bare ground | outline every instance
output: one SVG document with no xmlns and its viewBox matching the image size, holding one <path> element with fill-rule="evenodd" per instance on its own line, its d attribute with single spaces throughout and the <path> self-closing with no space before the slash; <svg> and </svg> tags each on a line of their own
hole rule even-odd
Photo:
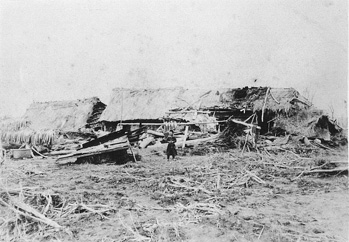
<svg viewBox="0 0 349 242">
<path fill-rule="evenodd" d="M 120 165 L 108 164 L 96 165 L 88 164 L 57 166 L 52 159 L 22 160 L 8 160 L 0 167 L 1 187 L 0 191 L 19 191 L 18 194 L 9 192 L 9 196 L 20 198 L 63 227 L 56 229 L 44 223 L 34 226 L 35 221 L 19 216 L 5 206 L 0 206 L 0 241 L 349 241 L 348 231 L 349 225 L 349 208 L 348 179 L 347 174 L 338 172 L 333 174 L 306 174 L 302 172 L 318 165 L 319 160 L 347 160 L 346 152 L 332 153 L 318 153 L 310 159 L 303 159 L 299 156 L 285 152 L 278 154 L 266 154 L 247 153 L 243 155 L 236 151 L 202 156 L 183 156 L 177 161 L 169 162 L 161 155 L 144 154 L 141 162 Z M 49 193 L 50 201 L 42 198 Z"/>
</svg>

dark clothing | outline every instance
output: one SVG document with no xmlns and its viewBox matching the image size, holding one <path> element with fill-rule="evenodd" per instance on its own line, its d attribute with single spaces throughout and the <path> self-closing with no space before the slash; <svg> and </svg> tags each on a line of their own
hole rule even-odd
<svg viewBox="0 0 349 242">
<path fill-rule="evenodd" d="M 167 143 L 168 141 L 169 143 L 167 147 L 167 158 L 168 160 L 171 155 L 174 159 L 177 154 L 176 147 L 175 142 L 176 144 L 176 138 L 174 137 L 168 137 L 167 139 Z"/>
</svg>

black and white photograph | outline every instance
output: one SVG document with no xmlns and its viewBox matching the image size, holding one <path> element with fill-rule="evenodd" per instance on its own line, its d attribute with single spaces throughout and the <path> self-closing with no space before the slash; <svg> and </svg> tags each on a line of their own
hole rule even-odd
<svg viewBox="0 0 349 242">
<path fill-rule="evenodd" d="M 348 120 L 348 1 L 343 0 L 6 0 L 0 0 L 0 241 L 9 242 L 296 242 L 349 242 Z"/>
</svg>

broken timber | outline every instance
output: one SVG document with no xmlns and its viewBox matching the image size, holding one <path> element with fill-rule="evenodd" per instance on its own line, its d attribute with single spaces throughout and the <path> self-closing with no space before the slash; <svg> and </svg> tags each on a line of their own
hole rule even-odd
<svg viewBox="0 0 349 242">
<path fill-rule="evenodd" d="M 178 123 L 176 124 L 178 125 L 184 125 L 182 126 L 191 125 L 195 125 L 206 124 L 219 123 L 223 123 L 227 121 L 228 120 L 224 120 L 220 121 L 216 121 L 202 122 L 190 122 L 184 123 L 186 122 Z M 142 123 L 140 124 L 144 125 L 161 126 L 165 124 L 163 123 Z M 135 122 L 126 122 L 128 123 L 123 123 L 123 125 L 136 125 L 140 123 Z"/>
<path fill-rule="evenodd" d="M 130 148 L 128 141 L 127 140 L 122 142 L 111 145 L 106 147 L 102 146 L 103 147 L 99 146 L 83 149 L 67 155 L 61 156 L 56 159 L 56 162 L 59 162 L 58 161 L 70 158 L 79 158 L 91 156 L 108 153 L 122 150 L 126 150 Z"/>
<path fill-rule="evenodd" d="M 145 131 L 145 127 L 141 127 L 141 128 L 130 132 L 124 129 L 103 136 L 93 140 L 85 143 L 78 149 L 69 154 L 61 156 L 56 159 L 56 162 L 67 159 L 72 158 L 78 159 L 88 157 L 95 156 L 122 151 L 127 152 L 128 149 L 130 149 L 135 161 L 135 156 L 132 149 L 130 142 L 134 142 L 139 140 L 139 136 Z"/>
<path fill-rule="evenodd" d="M 80 149 L 83 149 L 95 146 L 108 142 L 108 141 L 116 139 L 121 137 L 125 135 L 127 130 L 123 129 L 115 132 L 113 132 L 111 133 L 95 139 L 91 141 L 84 143 Z"/>
<path fill-rule="evenodd" d="M 233 121 L 235 123 L 244 125 L 250 127 L 256 127 L 257 129 L 261 129 L 261 127 L 253 124 L 251 124 L 241 121 L 233 119 L 230 121 Z"/>
<path fill-rule="evenodd" d="M 88 148 L 91 147 L 99 145 L 107 142 L 113 140 L 120 138 L 126 135 L 131 143 L 138 140 L 140 135 L 145 131 L 143 130 L 147 127 L 142 127 L 139 129 L 137 129 L 133 131 L 129 132 L 125 129 L 120 130 L 103 136 L 95 139 L 91 141 L 84 143 L 80 149 Z"/>
</svg>

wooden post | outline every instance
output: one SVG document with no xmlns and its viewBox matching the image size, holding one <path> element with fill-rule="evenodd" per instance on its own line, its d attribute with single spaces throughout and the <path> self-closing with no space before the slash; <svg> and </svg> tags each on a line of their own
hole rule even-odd
<svg viewBox="0 0 349 242">
<path fill-rule="evenodd" d="M 182 149 L 186 148 L 185 147 L 186 140 L 188 136 L 189 128 L 189 126 L 186 126 L 185 131 L 184 137 L 183 138 Z"/>
<path fill-rule="evenodd" d="M 132 147 L 129 141 L 130 140 L 127 140 L 129 148 L 133 156 L 134 162 L 136 162 L 136 158 L 133 151 Z"/>
<path fill-rule="evenodd" d="M 267 100 L 268 94 L 270 90 L 270 87 L 268 87 L 266 93 L 262 109 L 261 121 L 264 122 L 264 111 Z"/>
<path fill-rule="evenodd" d="M 123 103 L 124 99 L 123 101 L 124 97 L 123 93 L 124 94 L 123 90 L 121 90 L 121 91 L 122 95 L 121 100 L 121 111 L 120 120 L 120 124 L 122 124 L 123 116 Z"/>
</svg>

